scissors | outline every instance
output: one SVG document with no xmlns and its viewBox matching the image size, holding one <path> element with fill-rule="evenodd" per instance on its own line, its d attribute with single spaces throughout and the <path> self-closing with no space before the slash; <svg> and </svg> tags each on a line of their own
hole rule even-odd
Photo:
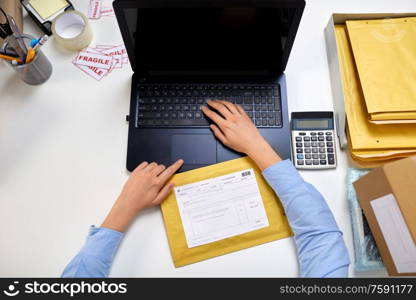
<svg viewBox="0 0 416 300">
<path fill-rule="evenodd" d="M 9 36 L 13 34 L 13 31 L 10 26 L 7 15 L 1 7 L 0 9 L 0 13 L 1 11 L 0 18 L 0 37 L 4 39 L 8 36 Z"/>
<path fill-rule="evenodd" d="M 8 44 L 19 57 L 23 62 L 26 58 L 27 52 L 28 51 L 22 37 L 22 34 L 18 28 L 16 22 L 12 16 L 6 14 L 4 10 L 0 7 L 0 35 L 3 39 L 7 39 Z"/>
</svg>

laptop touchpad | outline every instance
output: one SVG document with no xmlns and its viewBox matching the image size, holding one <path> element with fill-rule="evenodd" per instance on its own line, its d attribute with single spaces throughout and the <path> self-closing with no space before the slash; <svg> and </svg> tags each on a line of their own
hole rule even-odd
<svg viewBox="0 0 416 300">
<path fill-rule="evenodd" d="M 185 134 L 180 135 L 172 135 L 171 152 L 171 157 L 172 161 L 176 161 L 178 159 L 183 159 L 186 165 L 193 164 L 197 165 L 202 164 L 213 164 L 217 162 L 216 157 L 217 157 L 216 138 L 211 134 L 207 135 L 203 134 L 199 135 Z"/>
</svg>

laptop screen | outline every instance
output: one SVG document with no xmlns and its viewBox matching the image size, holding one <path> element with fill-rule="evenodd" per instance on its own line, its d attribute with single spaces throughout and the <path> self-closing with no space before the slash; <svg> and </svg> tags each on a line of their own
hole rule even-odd
<svg viewBox="0 0 416 300">
<path fill-rule="evenodd" d="M 136 71 L 174 71 L 181 70 L 190 71 L 223 70 L 266 70 L 283 71 L 285 64 L 282 58 L 296 9 L 277 7 L 226 8 L 222 7 L 189 7 L 183 8 L 159 7 L 157 8 L 124 8 L 124 14 L 128 29 L 129 41 L 134 51 L 135 67 Z"/>
</svg>

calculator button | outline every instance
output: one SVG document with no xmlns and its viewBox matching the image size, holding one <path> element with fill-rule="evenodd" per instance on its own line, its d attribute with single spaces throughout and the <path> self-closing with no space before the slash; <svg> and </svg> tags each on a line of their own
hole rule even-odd
<svg viewBox="0 0 416 300">
<path fill-rule="evenodd" d="M 322 132 L 318 132 L 318 135 L 324 135 L 324 133 Z"/>
<path fill-rule="evenodd" d="M 325 143 L 324 142 L 320 142 L 318 143 L 319 147 L 325 147 Z"/>
<path fill-rule="evenodd" d="M 303 165 L 304 163 L 304 161 L 302 160 L 297 160 L 297 164 L 299 165 Z"/>
<path fill-rule="evenodd" d="M 318 159 L 318 154 L 312 154 L 312 158 L 314 159 Z"/>
<path fill-rule="evenodd" d="M 333 147 L 333 143 L 331 142 L 327 142 L 326 145 L 327 143 L 327 147 Z"/>
<path fill-rule="evenodd" d="M 332 135 L 332 132 L 326 132 L 326 135 Z"/>
<path fill-rule="evenodd" d="M 327 154 L 328 158 L 332 158 L 333 159 L 334 158 L 334 154 Z"/>
<path fill-rule="evenodd" d="M 325 148 L 319 148 L 319 153 L 325 153 Z"/>
<path fill-rule="evenodd" d="M 322 165 L 326 165 L 327 164 L 326 160 L 320 160 L 320 164 Z"/>
<path fill-rule="evenodd" d="M 297 142 L 302 141 L 302 138 L 300 137 L 296 137 L 295 139 Z"/>
<path fill-rule="evenodd" d="M 333 165 L 335 164 L 335 162 L 334 158 L 328 158 L 328 164 Z"/>
<path fill-rule="evenodd" d="M 327 152 L 329 153 L 333 153 L 334 149 L 332 148 L 327 148 Z"/>
<path fill-rule="evenodd" d="M 324 141 L 324 137 L 318 137 L 318 141 Z"/>
<path fill-rule="evenodd" d="M 302 139 L 304 139 L 304 141 L 310 141 L 310 137 L 306 136 Z"/>
<path fill-rule="evenodd" d="M 313 142 L 311 143 L 312 147 L 317 147 L 318 146 L 317 142 Z"/>
<path fill-rule="evenodd" d="M 311 159 L 311 154 L 305 154 L 305 158 L 307 159 Z"/>
<path fill-rule="evenodd" d="M 301 149 L 296 149 L 296 153 L 303 153 L 303 150 Z"/>
<path fill-rule="evenodd" d="M 319 165 L 319 160 L 313 160 L 313 165 Z"/>
<path fill-rule="evenodd" d="M 302 154 L 297 154 L 297 159 L 304 159 L 304 155 Z"/>
<path fill-rule="evenodd" d="M 317 141 L 317 137 L 311 137 L 311 141 Z"/>
<path fill-rule="evenodd" d="M 311 136 L 315 136 L 316 134 L 316 132 L 311 132 L 310 134 Z"/>
<path fill-rule="evenodd" d="M 304 151 L 306 153 L 311 153 L 311 148 L 305 148 Z"/>
<path fill-rule="evenodd" d="M 306 165 L 311 165 L 312 163 L 312 161 L 311 160 L 307 160 L 305 161 Z"/>
<path fill-rule="evenodd" d="M 324 154 L 320 154 L 319 157 L 319 159 L 326 159 L 326 155 Z"/>
<path fill-rule="evenodd" d="M 313 148 L 312 151 L 312 153 L 318 153 L 318 149 L 317 148 Z"/>
<path fill-rule="evenodd" d="M 299 135 L 304 136 L 307 134 L 304 132 L 300 132 Z"/>
<path fill-rule="evenodd" d="M 305 142 L 304 145 L 304 147 L 310 147 L 310 142 Z"/>
<path fill-rule="evenodd" d="M 332 141 L 332 137 L 331 136 L 327 136 L 326 139 L 328 141 Z"/>
<path fill-rule="evenodd" d="M 296 147 L 302 147 L 302 143 L 296 143 Z"/>
</svg>

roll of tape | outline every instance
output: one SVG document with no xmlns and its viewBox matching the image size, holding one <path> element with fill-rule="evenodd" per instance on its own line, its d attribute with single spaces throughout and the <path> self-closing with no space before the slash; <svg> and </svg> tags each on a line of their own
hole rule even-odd
<svg viewBox="0 0 416 300">
<path fill-rule="evenodd" d="M 52 29 L 53 34 L 57 42 L 65 48 L 69 50 L 80 50 L 85 48 L 91 43 L 93 36 L 92 30 L 88 20 L 85 15 L 78 11 L 73 10 L 63 12 L 59 15 L 53 20 Z"/>
</svg>

